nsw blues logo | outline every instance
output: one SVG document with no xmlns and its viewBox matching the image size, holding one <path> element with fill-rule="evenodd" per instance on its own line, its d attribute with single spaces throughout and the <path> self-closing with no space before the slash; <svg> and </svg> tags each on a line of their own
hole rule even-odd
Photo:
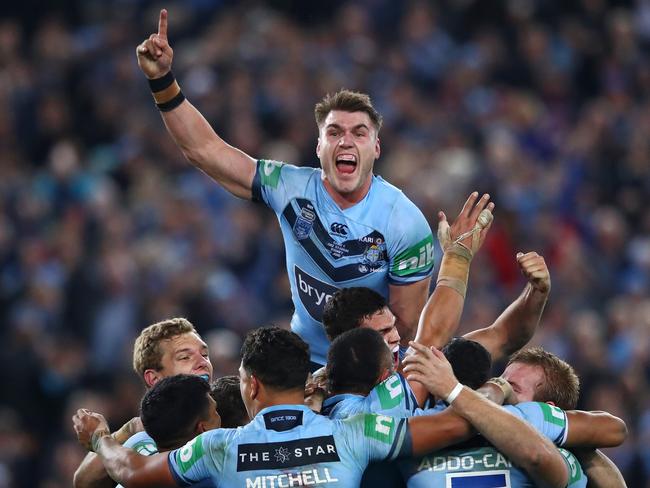
<svg viewBox="0 0 650 488">
<path fill-rule="evenodd" d="M 298 240 L 302 240 L 306 239 L 309 235 L 313 227 L 314 223 L 316 219 L 316 213 L 314 208 L 312 204 L 308 204 L 301 209 L 301 213 L 297 218 L 294 224 L 293 229 L 294 234 Z"/>
</svg>

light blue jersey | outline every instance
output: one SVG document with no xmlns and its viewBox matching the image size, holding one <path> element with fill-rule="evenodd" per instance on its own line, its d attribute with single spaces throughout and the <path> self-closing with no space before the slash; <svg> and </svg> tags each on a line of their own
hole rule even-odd
<svg viewBox="0 0 650 488">
<path fill-rule="evenodd" d="M 334 421 L 315 413 L 303 405 L 279 405 L 263 409 L 248 425 L 234 429 L 217 429 L 203 433 L 181 448 L 169 453 L 169 467 L 180 486 L 211 478 L 217 487 L 277 488 L 283 487 L 327 485 L 334 487 L 358 487 L 363 470 L 373 460 L 391 459 L 409 454 L 412 448 L 407 420 L 372 414 L 360 415 L 341 421 Z"/>
<path fill-rule="evenodd" d="M 510 460 L 479 436 L 463 444 L 444 449 L 418 459 L 403 460 L 399 462 L 403 474 L 407 481 L 408 488 L 422 488 L 436 486 L 448 488 L 531 488 L 536 486 L 524 471 L 513 465 Z M 567 431 L 567 417 L 563 410 L 545 403 L 528 402 L 513 406 L 503 407 L 510 412 L 528 422 L 543 435 L 558 445 L 562 445 L 566 439 Z M 587 479 L 575 457 L 567 451 L 561 450 L 566 461 L 570 475 L 569 488 L 586 488 Z"/>
<path fill-rule="evenodd" d="M 400 373 L 393 373 L 386 380 L 375 386 L 367 396 L 352 394 L 343 394 L 335 395 L 325 400 L 322 407 L 321 414 L 326 415 L 333 419 L 344 419 L 360 413 L 375 413 L 395 417 L 408 417 L 413 416 L 418 407 L 416 398 L 405 378 Z"/>
<path fill-rule="evenodd" d="M 388 284 L 408 284 L 427 278 L 432 273 L 434 250 L 431 229 L 421 212 L 401 191 L 377 176 L 373 176 L 369 191 L 363 200 L 350 208 L 342 210 L 329 195 L 322 182 L 320 169 L 295 166 L 274 161 L 259 160 L 253 184 L 253 199 L 263 203 L 274 210 L 279 220 L 285 243 L 287 268 L 295 311 L 291 322 L 292 330 L 300 335 L 310 346 L 312 361 L 325 365 L 329 343 L 321 322 L 324 304 L 337 289 L 344 287 L 368 287 L 388 298 Z"/>
<path fill-rule="evenodd" d="M 131 436 L 123 445 L 125 447 L 130 448 L 142 455 L 149 456 L 159 452 L 156 443 L 151 436 L 144 431 L 141 431 Z M 196 484 L 194 488 L 214 488 L 213 480 L 205 480 Z M 118 484 L 116 488 L 123 488 L 122 484 Z"/>
</svg>

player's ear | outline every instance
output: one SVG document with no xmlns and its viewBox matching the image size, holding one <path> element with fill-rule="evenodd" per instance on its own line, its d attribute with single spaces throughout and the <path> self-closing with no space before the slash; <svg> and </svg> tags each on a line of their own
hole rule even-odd
<svg viewBox="0 0 650 488">
<path fill-rule="evenodd" d="M 554 402 L 550 401 L 546 401 L 548 402 L 544 402 L 552 406 L 556 406 Z"/>
<path fill-rule="evenodd" d="M 320 158 L 321 144 L 320 136 L 319 135 L 318 140 L 316 150 L 317 157 Z"/>
<path fill-rule="evenodd" d="M 144 381 L 148 388 L 150 388 L 154 386 L 161 378 L 160 373 L 152 369 L 148 369 L 144 371 L 143 376 Z"/>
<path fill-rule="evenodd" d="M 259 394 L 260 392 L 260 385 L 259 381 L 256 377 L 255 375 L 251 375 L 250 380 L 250 392 L 249 397 L 250 395 L 251 400 L 255 400 Z"/>
<path fill-rule="evenodd" d="M 377 136 L 375 146 L 375 159 L 378 159 L 380 156 L 381 152 L 381 148 L 379 136 Z"/>
</svg>

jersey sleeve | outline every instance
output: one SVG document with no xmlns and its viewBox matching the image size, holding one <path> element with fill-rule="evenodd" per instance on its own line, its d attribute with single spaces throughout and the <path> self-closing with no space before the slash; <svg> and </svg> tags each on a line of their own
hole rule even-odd
<svg viewBox="0 0 650 488">
<path fill-rule="evenodd" d="M 140 454 L 147 456 L 157 453 L 158 451 L 156 443 L 153 440 L 147 433 L 143 431 L 135 434 L 130 437 L 124 442 L 123 447 L 131 448 L 132 449 Z"/>
<path fill-rule="evenodd" d="M 186 486 L 218 476 L 222 471 L 224 459 L 225 447 L 224 430 L 216 429 L 201 434 L 190 441 L 182 447 L 170 452 L 168 459 L 170 470 L 179 486 Z"/>
<path fill-rule="evenodd" d="M 256 172 L 253 181 L 252 193 L 253 201 L 262 203 L 278 213 L 281 213 L 289 199 L 290 186 L 297 169 L 295 166 L 289 165 L 282 162 L 270 160 L 258 160 L 256 164 Z"/>
<path fill-rule="evenodd" d="M 543 435 L 560 447 L 565 443 L 568 432 L 568 423 L 566 413 L 561 409 L 546 403 L 536 402 L 525 402 L 514 406 L 508 406 L 504 407 L 510 412 L 527 421 Z"/>
<path fill-rule="evenodd" d="M 364 467 L 370 462 L 397 459 L 395 458 L 410 456 L 412 452 L 412 445 L 408 419 L 392 417 L 378 414 L 359 414 L 342 421 L 351 451 L 359 463 Z"/>
<path fill-rule="evenodd" d="M 391 232 L 388 239 L 389 269 L 388 277 L 391 284 L 407 284 L 419 281 L 428 277 L 432 274 L 434 263 L 434 250 L 433 237 L 430 226 L 422 213 L 414 204 L 405 197 L 397 202 L 390 216 L 390 226 Z"/>
<path fill-rule="evenodd" d="M 413 415 L 418 406 L 415 396 L 405 378 L 398 373 L 394 373 L 377 385 L 371 391 L 367 398 L 371 402 L 372 412 L 379 412 L 389 415 L 399 417 L 405 417 Z"/>
</svg>

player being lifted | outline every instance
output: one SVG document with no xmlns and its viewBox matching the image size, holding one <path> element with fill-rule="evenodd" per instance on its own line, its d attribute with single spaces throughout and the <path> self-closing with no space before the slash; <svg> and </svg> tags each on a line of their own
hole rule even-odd
<svg viewBox="0 0 650 488">
<path fill-rule="evenodd" d="M 329 344 L 321 323 L 322 309 L 328 298 L 341 286 L 366 286 L 386 297 L 396 318 L 403 345 L 413 338 L 420 313 L 427 299 L 433 263 L 433 239 L 429 225 L 419 209 L 398 189 L 373 174 L 374 163 L 381 153 L 379 134 L 382 119 L 367 95 L 346 90 L 325 97 L 315 108 L 318 136 L 316 151 L 322 168 L 316 169 L 254 158 L 223 141 L 199 112 L 184 96 L 171 71 L 173 52 L 167 38 L 168 12 L 161 10 L 158 31 L 137 47 L 138 64 L 148 80 L 155 100 L 168 131 L 187 159 L 235 196 L 260 202 L 270 207 L 277 215 L 285 241 L 287 268 L 295 310 L 291 328 L 309 343 L 314 366 L 324 364 Z M 474 221 L 466 220 L 467 228 L 455 228 L 454 238 L 471 230 L 483 208 L 492 209 L 488 194 L 481 197 L 475 191 L 466 204 Z"/>
</svg>

